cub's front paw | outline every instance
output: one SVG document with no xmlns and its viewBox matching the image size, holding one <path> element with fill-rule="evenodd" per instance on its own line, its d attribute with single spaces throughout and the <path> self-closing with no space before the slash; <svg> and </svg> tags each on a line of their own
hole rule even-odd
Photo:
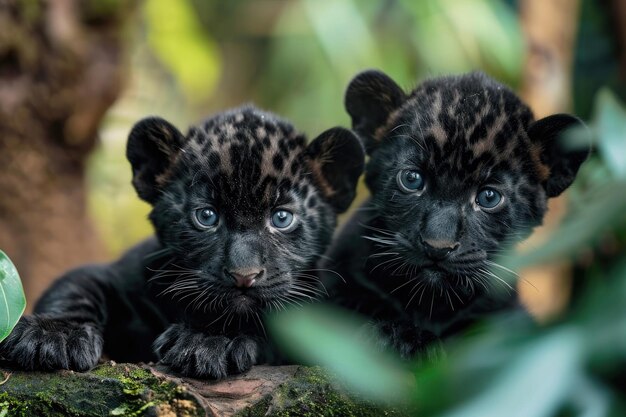
<svg viewBox="0 0 626 417">
<path fill-rule="evenodd" d="M 256 340 L 244 335 L 230 339 L 224 336 L 213 336 L 189 328 L 181 324 L 173 324 L 154 342 L 154 349 L 161 362 L 182 375 L 199 378 L 221 379 L 231 374 L 240 373 L 245 371 L 255 364 L 258 356 L 259 348 Z"/>
<path fill-rule="evenodd" d="M 229 348 L 228 359 L 228 373 L 231 374 L 241 373 L 250 369 L 257 361 L 259 354 L 259 346 L 257 340 L 245 335 L 240 335 L 231 340 Z"/>
<path fill-rule="evenodd" d="M 440 339 L 433 333 L 427 330 L 422 329 L 410 322 L 402 321 L 383 320 L 369 323 L 366 327 L 365 331 L 368 337 L 374 340 L 375 344 L 382 350 L 391 348 L 397 352 L 404 359 L 424 358 L 431 359 L 435 359 L 444 354 Z"/>
<path fill-rule="evenodd" d="M 101 355 L 103 346 L 103 340 L 101 332 L 95 325 L 87 323 L 79 323 L 62 319 L 36 315 L 22 317 L 10 335 L 0 345 L 0 355 L 17 367 L 27 370 L 46 370 L 69 369 L 77 371 L 87 371 L 96 365 Z"/>
</svg>

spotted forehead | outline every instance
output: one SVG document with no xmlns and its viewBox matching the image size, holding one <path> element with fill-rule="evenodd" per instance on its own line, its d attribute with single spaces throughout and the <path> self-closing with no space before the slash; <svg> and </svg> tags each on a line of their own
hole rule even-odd
<svg viewBox="0 0 626 417">
<path fill-rule="evenodd" d="M 219 115 L 190 130 L 183 152 L 185 165 L 191 168 L 190 172 L 201 172 L 211 179 L 211 185 L 217 188 L 224 198 L 235 199 L 241 204 L 248 200 L 261 204 L 268 203 L 282 190 L 293 187 L 296 182 L 302 182 L 307 171 L 304 167 L 304 153 L 307 139 L 290 124 L 262 111 L 245 108 Z"/>
<path fill-rule="evenodd" d="M 541 145 L 531 141 L 526 132 L 533 119 L 530 109 L 508 88 L 478 76 L 425 83 L 414 91 L 402 107 L 392 114 L 386 127 L 380 134 L 393 137 L 409 137 L 428 158 L 428 164 L 441 174 L 445 173 L 475 181 L 487 176 L 492 170 L 527 172 L 540 178 L 547 175 L 546 168 L 540 159 Z"/>
</svg>

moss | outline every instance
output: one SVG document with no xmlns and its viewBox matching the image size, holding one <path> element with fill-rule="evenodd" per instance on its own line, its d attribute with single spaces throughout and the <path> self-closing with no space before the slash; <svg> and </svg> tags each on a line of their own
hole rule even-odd
<svg viewBox="0 0 626 417">
<path fill-rule="evenodd" d="M 54 373 L 14 373 L 0 389 L 0 417 L 3 410 L 7 410 L 7 415 L 20 417 L 36 415 L 41 417 L 58 416 L 100 416 L 121 415 L 131 417 L 144 415 L 150 410 L 154 410 L 161 406 L 166 406 L 175 410 L 177 404 L 184 400 L 186 405 L 185 414 L 189 416 L 204 415 L 201 406 L 182 389 L 174 383 L 158 378 L 147 370 L 131 365 L 122 365 L 106 364 L 98 367 L 89 373 L 77 373 L 66 371 Z"/>
<path fill-rule="evenodd" d="M 348 394 L 337 380 L 318 367 L 300 368 L 292 380 L 282 385 L 273 393 L 248 409 L 236 414 L 241 417 L 258 417 L 262 416 L 275 417 L 301 416 L 354 417 L 406 416 L 411 414 L 406 410 L 392 407 L 383 407 L 352 394 Z"/>
<path fill-rule="evenodd" d="M 148 409 L 165 405 L 176 410 L 183 400 L 186 406 L 185 415 L 203 415 L 201 408 L 195 401 L 190 401 L 184 389 L 172 382 L 157 378 L 149 370 L 130 365 L 103 365 L 94 369 L 91 373 L 95 375 L 119 381 L 122 386 L 122 391 L 127 397 L 129 401 L 112 410 L 111 415 L 120 415 L 132 417 L 143 415 Z"/>
<path fill-rule="evenodd" d="M 94 375 L 116 380 L 121 383 L 124 394 L 131 396 L 140 396 L 155 388 L 160 388 L 161 382 L 148 371 L 140 368 L 130 367 L 124 365 L 116 366 L 105 365 L 95 368 L 91 373 Z"/>
<path fill-rule="evenodd" d="M 0 392 L 0 416 L 22 417 L 26 417 L 30 415 L 39 415 L 40 411 L 35 407 L 28 401 L 21 401 L 10 396 L 5 392 Z"/>
</svg>

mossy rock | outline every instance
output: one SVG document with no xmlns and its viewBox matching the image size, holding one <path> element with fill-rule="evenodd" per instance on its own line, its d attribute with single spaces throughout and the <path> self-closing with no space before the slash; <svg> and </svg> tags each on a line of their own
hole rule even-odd
<svg viewBox="0 0 626 417">
<path fill-rule="evenodd" d="M 264 398 L 256 404 L 237 413 L 237 417 L 289 417 L 296 416 L 305 417 L 380 417 L 384 416 L 399 417 L 411 415 L 409 410 L 396 406 L 382 406 L 347 391 L 338 380 L 319 367 L 299 367 L 292 379 L 282 384 L 270 395 Z"/>
<path fill-rule="evenodd" d="M 163 368 L 125 364 L 110 363 L 101 365 L 87 373 L 64 371 L 50 373 L 1 371 L 6 381 L 0 385 L 0 417 L 32 417 L 68 416 L 83 417 L 118 416 L 193 417 L 198 416 L 283 417 L 296 416 L 335 417 L 406 416 L 409 412 L 395 407 L 382 407 L 348 392 L 337 380 L 318 367 L 288 366 L 258 366 L 244 374 L 219 381 L 208 381 L 177 377 L 169 374 Z"/>
<path fill-rule="evenodd" d="M 164 378 L 155 377 L 150 370 L 133 365 L 108 363 L 99 366 L 89 373 L 77 373 L 70 371 L 62 371 L 53 373 L 31 372 L 15 372 L 3 371 L 6 381 L 0 387 L 0 416 L 24 417 L 29 416 L 45 417 L 70 416 L 124 416 L 167 415 L 164 411 L 171 411 L 171 416 L 204 416 L 205 412 L 197 400 L 182 387 Z"/>
</svg>

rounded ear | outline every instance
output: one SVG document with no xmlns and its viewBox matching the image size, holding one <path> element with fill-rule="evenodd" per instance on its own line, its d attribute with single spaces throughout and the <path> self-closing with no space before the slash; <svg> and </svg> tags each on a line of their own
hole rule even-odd
<svg viewBox="0 0 626 417">
<path fill-rule="evenodd" d="M 306 151 L 309 166 L 313 177 L 325 200 L 331 204 L 338 214 L 348 209 L 356 194 L 356 188 L 358 180 L 364 168 L 364 151 L 358 138 L 349 130 L 337 127 L 325 131 L 310 143 Z"/>
<path fill-rule="evenodd" d="M 556 114 L 533 122 L 527 132 L 532 141 L 541 145 L 541 160 L 549 169 L 549 175 L 543 184 L 548 197 L 556 197 L 572 184 L 580 166 L 590 154 L 590 143 L 589 134 L 586 127 L 582 121 L 576 117 L 566 114 Z M 586 140 L 583 145 L 578 140 L 575 144 L 568 140 L 573 137 L 571 133 L 575 130 L 584 131 Z"/>
<path fill-rule="evenodd" d="M 140 198 L 150 203 L 154 203 L 160 192 L 160 186 L 170 165 L 184 143 L 184 136 L 171 124 L 162 118 L 150 117 L 142 120 L 135 124 L 130 133 L 128 139 L 126 155 L 132 166 L 133 177 L 132 182 Z"/>
<path fill-rule="evenodd" d="M 406 98 L 404 91 L 387 75 L 377 70 L 367 70 L 354 77 L 347 88 L 344 101 L 345 107 L 352 120 L 352 127 L 364 142 L 368 155 L 376 148 L 377 142 L 380 138 L 376 136 L 376 130 L 385 125 L 391 113 L 402 105 Z"/>
</svg>

